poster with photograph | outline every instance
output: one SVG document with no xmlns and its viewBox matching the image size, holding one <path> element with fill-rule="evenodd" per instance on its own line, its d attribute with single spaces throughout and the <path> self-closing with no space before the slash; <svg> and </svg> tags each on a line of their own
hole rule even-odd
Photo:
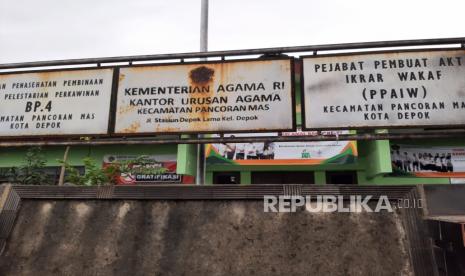
<svg viewBox="0 0 465 276">
<path fill-rule="evenodd" d="M 207 145 L 206 150 L 207 161 L 208 165 L 217 164 L 246 165 L 300 165 L 341 164 L 351 164 L 356 162 L 357 154 L 356 141 L 325 141 L 323 142 L 265 142 L 243 143 L 231 143 L 213 144 Z M 283 132 L 282 136 L 312 136 L 317 135 L 316 131 L 299 131 L 295 132 Z M 278 133 L 257 133 L 255 134 L 231 134 L 225 135 L 225 137 L 258 136 L 278 136 Z M 348 131 L 327 131 L 323 134 L 330 135 L 348 134 Z"/>
<path fill-rule="evenodd" d="M 117 163 L 126 169 L 118 176 L 118 184 L 124 185 L 139 184 L 160 184 L 167 183 L 171 184 L 189 182 L 189 176 L 180 175 L 176 173 L 177 162 L 176 161 L 176 156 L 166 155 L 146 155 L 142 156 L 136 155 L 105 155 L 104 157 L 103 168 L 111 164 Z"/>
<path fill-rule="evenodd" d="M 398 175 L 422 177 L 465 177 L 465 147 L 434 147 L 407 145 L 395 144 L 391 144 L 391 158 L 393 169 L 393 174 Z"/>
</svg>

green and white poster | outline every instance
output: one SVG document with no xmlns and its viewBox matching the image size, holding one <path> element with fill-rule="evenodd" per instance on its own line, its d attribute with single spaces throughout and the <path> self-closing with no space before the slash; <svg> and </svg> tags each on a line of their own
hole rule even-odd
<svg viewBox="0 0 465 276">
<path fill-rule="evenodd" d="M 270 142 L 236 143 L 210 144 L 206 147 L 207 162 L 209 165 L 216 164 L 247 165 L 310 165 L 333 164 L 350 164 L 355 163 L 358 155 L 356 141 L 337 141 L 337 135 L 348 133 L 348 131 L 327 131 L 322 134 L 335 136 L 335 141 L 313 142 Z M 295 132 L 283 132 L 282 136 L 313 136 L 318 133 L 314 131 L 299 131 Z M 259 134 L 234 134 L 224 135 L 227 137 L 258 136 L 278 136 L 278 133 L 261 133 Z"/>
</svg>

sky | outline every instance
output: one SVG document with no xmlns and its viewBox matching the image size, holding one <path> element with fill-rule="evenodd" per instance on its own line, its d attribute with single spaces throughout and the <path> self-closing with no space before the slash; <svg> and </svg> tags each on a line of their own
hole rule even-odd
<svg viewBox="0 0 465 276">
<path fill-rule="evenodd" d="M 199 52 L 200 16 L 200 0 L 131 0 L 0 0 L 0 64 L 19 62 L 98 57 L 193 52 Z M 209 0 L 209 50 L 226 50 L 372 41 L 456 37 L 465 37 L 463 14 L 465 7 L 465 0 L 444 0 L 440 1 L 420 0 L 277 0 Z"/>
</svg>

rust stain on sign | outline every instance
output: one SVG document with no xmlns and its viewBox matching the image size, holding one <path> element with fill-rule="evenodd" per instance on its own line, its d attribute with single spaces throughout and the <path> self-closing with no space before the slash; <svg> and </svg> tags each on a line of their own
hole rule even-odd
<svg viewBox="0 0 465 276">
<path fill-rule="evenodd" d="M 173 127 L 162 127 L 158 124 L 155 128 L 155 132 L 178 132 L 179 130 L 179 128 Z"/>
<path fill-rule="evenodd" d="M 214 96 L 214 85 L 213 85 L 215 77 L 216 68 L 211 68 L 216 66 L 214 65 L 209 65 L 209 67 L 202 65 L 189 71 L 189 82 L 190 86 L 196 87 L 203 91 L 204 89 L 209 91 L 200 95 L 194 93 L 189 95 L 190 97 L 190 103 L 194 110 L 199 109 L 203 111 L 208 109 L 209 104 L 206 98 Z M 200 117 L 200 122 L 196 121 L 192 122 L 192 131 L 207 128 L 204 124 L 210 124 L 208 119 L 206 119 L 210 117 L 210 112 L 195 112 L 190 115 L 191 119 L 196 119 Z"/>
<path fill-rule="evenodd" d="M 127 106 L 120 107 L 118 110 L 118 114 L 121 115 L 128 113 L 129 113 L 137 108 L 136 106 L 127 105 Z"/>
<path fill-rule="evenodd" d="M 208 83 L 213 80 L 213 78 L 215 71 L 212 69 L 205 66 L 202 66 L 197 68 L 190 71 L 189 76 L 192 82 L 193 83 L 201 85 L 209 84 Z"/>
<path fill-rule="evenodd" d="M 123 132 L 126 133 L 136 133 L 141 126 L 140 122 L 136 122 L 132 123 L 128 128 L 123 129 Z"/>
</svg>

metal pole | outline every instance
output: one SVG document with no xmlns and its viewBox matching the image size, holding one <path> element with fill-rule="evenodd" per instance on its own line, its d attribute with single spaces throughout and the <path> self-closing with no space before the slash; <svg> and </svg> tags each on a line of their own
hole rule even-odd
<svg viewBox="0 0 465 276">
<path fill-rule="evenodd" d="M 12 139 L 12 140 L 0 140 L 0 148 L 11 147 L 38 146 L 74 146 L 83 145 L 87 146 L 94 145 L 152 145 L 175 144 L 194 144 L 241 143 L 266 142 L 293 142 L 326 141 L 374 140 L 404 140 L 427 139 L 450 138 L 458 138 L 463 139 L 465 136 L 465 129 L 455 129 L 453 130 L 431 131 L 425 132 L 403 133 L 370 133 L 350 134 L 330 135 L 302 136 L 263 136 L 241 137 L 218 137 L 204 138 L 200 139 L 196 137 L 183 138 L 179 139 L 167 138 L 139 138 L 135 139 L 111 138 L 99 138 L 95 140 L 70 140 L 54 138 L 24 141 Z"/>
<path fill-rule="evenodd" d="M 208 50 L 208 7 L 209 3 L 208 0 L 201 0 L 201 15 L 200 36 L 200 52 L 207 52 Z M 201 59 L 206 61 L 206 58 Z"/>
<path fill-rule="evenodd" d="M 201 13 L 200 36 L 200 52 L 208 52 L 208 4 L 209 6 L 208 0 L 201 0 Z M 196 179 L 196 185 L 203 185 L 205 181 L 206 166 L 205 163 L 205 144 L 197 144 L 197 156 Z M 201 139 L 205 136 L 202 135 L 198 135 L 198 138 Z M 204 62 L 207 58 L 201 58 Z"/>
<path fill-rule="evenodd" d="M 68 158 L 70 147 L 71 146 L 66 146 L 63 159 L 63 163 L 61 167 L 59 179 L 58 186 L 63 186 L 64 182 L 66 167 L 66 165 L 64 165 L 68 162 Z"/>
</svg>

